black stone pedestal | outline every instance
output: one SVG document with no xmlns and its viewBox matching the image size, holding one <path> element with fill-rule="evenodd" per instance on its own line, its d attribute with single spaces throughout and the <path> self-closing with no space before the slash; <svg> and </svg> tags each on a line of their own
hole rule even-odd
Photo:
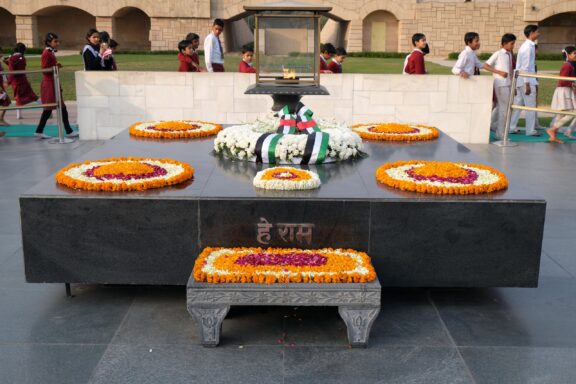
<svg viewBox="0 0 576 384">
<path fill-rule="evenodd" d="M 176 159 L 190 163 L 195 169 L 194 181 L 168 188 L 128 193 L 99 193 L 74 190 L 57 185 L 52 176 L 23 194 L 20 199 L 26 279 L 30 282 L 128 284 L 164 284 L 185 285 L 197 254 L 206 246 L 238 247 L 243 246 L 316 248 L 341 247 L 368 252 L 383 286 L 430 287 L 537 287 L 546 203 L 520 185 L 514 175 L 509 175 L 510 185 L 508 190 L 492 194 L 468 196 L 441 196 L 404 192 L 380 185 L 375 181 L 375 171 L 383 162 L 412 159 L 455 161 L 482 163 L 466 147 L 443 135 L 436 141 L 406 144 L 400 143 L 365 143 L 366 158 L 357 161 L 310 166 L 321 177 L 322 185 L 318 190 L 300 191 L 267 191 L 254 188 L 251 180 L 264 165 L 231 161 L 212 155 L 213 139 L 165 141 L 133 139 L 125 132 L 74 161 L 122 156 L 145 156 Z"/>
</svg>

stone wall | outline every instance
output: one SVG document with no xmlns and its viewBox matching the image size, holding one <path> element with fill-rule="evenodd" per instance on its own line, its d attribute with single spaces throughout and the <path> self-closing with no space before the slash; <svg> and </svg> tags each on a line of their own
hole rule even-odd
<svg viewBox="0 0 576 384">
<path fill-rule="evenodd" d="M 244 90 L 256 80 L 252 74 L 230 73 L 127 72 L 82 72 L 76 72 L 76 87 L 80 136 L 81 140 L 108 139 L 138 121 L 160 119 L 195 119 L 230 124 L 249 122 L 268 112 L 272 104 L 271 97 L 264 95 L 245 95 Z M 350 124 L 367 122 L 398 122 L 427 124 L 435 126 L 461 143 L 488 143 L 492 99 L 492 77 L 484 76 L 466 80 L 453 76 L 417 76 L 344 74 L 338 75 L 322 76 L 321 81 L 330 92 L 330 96 L 307 96 L 302 99 L 319 117 L 332 117 Z"/>
</svg>

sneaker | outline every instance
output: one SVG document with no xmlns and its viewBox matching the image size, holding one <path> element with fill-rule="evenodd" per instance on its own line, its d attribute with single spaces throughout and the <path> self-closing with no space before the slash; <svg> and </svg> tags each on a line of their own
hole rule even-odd
<svg viewBox="0 0 576 384">
<path fill-rule="evenodd" d="M 513 131 L 509 131 L 509 134 L 518 134 L 519 132 L 519 130 L 515 130 Z"/>
<path fill-rule="evenodd" d="M 79 132 L 75 131 L 72 132 L 68 134 L 66 134 L 66 137 L 70 138 L 74 138 L 79 137 Z"/>
<path fill-rule="evenodd" d="M 43 133 L 35 133 L 35 137 L 42 139 L 49 139 L 53 137 L 47 135 Z"/>
<path fill-rule="evenodd" d="M 527 134 L 526 136 L 537 137 L 542 136 L 542 134 L 537 132 L 535 132 L 531 134 Z"/>
</svg>

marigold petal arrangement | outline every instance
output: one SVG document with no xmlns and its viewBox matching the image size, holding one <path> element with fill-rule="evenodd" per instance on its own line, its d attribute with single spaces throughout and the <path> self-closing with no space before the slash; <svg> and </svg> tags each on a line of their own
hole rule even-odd
<svg viewBox="0 0 576 384">
<path fill-rule="evenodd" d="M 418 160 L 411 160 L 386 163 L 378 168 L 376 172 L 377 181 L 386 185 L 403 190 L 423 193 L 461 195 L 488 193 L 506 189 L 508 185 L 506 175 L 496 169 L 480 164 L 449 162 L 442 162 Z"/>
<path fill-rule="evenodd" d="M 211 283 L 259 283 L 263 284 L 284 283 L 361 283 L 373 281 L 376 277 L 370 258 L 366 253 L 348 249 L 335 249 L 327 248 L 311 250 L 284 248 L 213 248 L 209 247 L 204 249 L 195 262 L 193 272 L 194 280 Z"/>
<path fill-rule="evenodd" d="M 188 164 L 174 160 L 134 157 L 118 157 L 99 160 L 88 160 L 81 163 L 72 164 L 60 170 L 55 176 L 57 183 L 61 184 L 74 189 L 80 189 L 92 191 L 107 191 L 111 192 L 126 191 L 138 191 L 155 188 L 159 188 L 180 183 L 193 177 L 194 169 Z"/>
<path fill-rule="evenodd" d="M 152 121 L 136 123 L 130 127 L 129 131 L 131 135 L 135 136 L 153 138 L 175 139 L 186 138 L 197 138 L 209 136 L 216 134 L 223 129 L 221 125 L 209 122 L 189 120 L 176 120 L 174 121 Z"/>
<path fill-rule="evenodd" d="M 433 127 L 422 125 L 413 125 L 393 123 L 373 123 L 371 124 L 358 124 L 351 127 L 353 131 L 357 133 L 364 139 L 384 141 L 419 141 L 432 140 L 439 137 L 439 130 Z"/>
<path fill-rule="evenodd" d="M 300 190 L 315 189 L 321 186 L 321 182 L 317 174 L 313 172 L 292 167 L 274 167 L 258 172 L 253 180 L 253 184 L 255 187 L 269 190 Z"/>
</svg>

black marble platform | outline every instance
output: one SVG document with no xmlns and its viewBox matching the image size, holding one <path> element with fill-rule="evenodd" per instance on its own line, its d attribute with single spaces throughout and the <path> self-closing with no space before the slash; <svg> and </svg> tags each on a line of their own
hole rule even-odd
<svg viewBox="0 0 576 384">
<path fill-rule="evenodd" d="M 73 190 L 56 184 L 52 176 L 20 196 L 22 231 L 27 282 L 185 285 L 197 254 L 205 246 L 262 246 L 310 248 L 343 247 L 366 251 L 371 255 L 382 286 L 481 287 L 537 287 L 546 206 L 546 202 L 517 183 L 515 175 L 508 175 L 510 182 L 509 190 L 487 195 L 465 196 L 440 196 L 403 192 L 377 184 L 374 175 L 377 167 L 387 161 L 412 159 L 481 162 L 469 149 L 443 134 L 436 141 L 415 143 L 364 143 L 369 156 L 360 160 L 309 167 L 320 175 L 323 184 L 320 189 L 311 191 L 262 191 L 252 187 L 252 179 L 258 170 L 268 166 L 227 160 L 212 154 L 213 139 L 168 141 L 131 138 L 126 131 L 72 162 L 116 156 L 144 156 L 170 158 L 190 163 L 196 169 L 193 181 L 169 188 L 129 193 L 97 193 Z"/>
</svg>

